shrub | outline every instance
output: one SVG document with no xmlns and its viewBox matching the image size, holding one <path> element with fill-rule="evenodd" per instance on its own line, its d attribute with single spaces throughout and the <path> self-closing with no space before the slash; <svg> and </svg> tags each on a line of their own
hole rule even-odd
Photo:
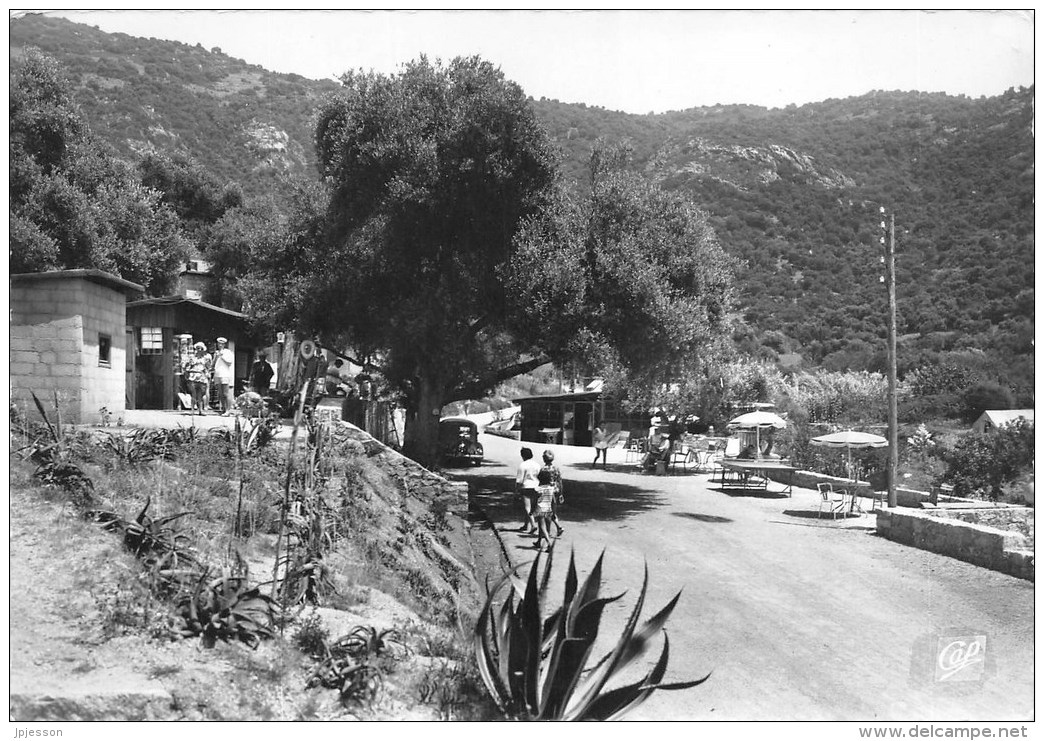
<svg viewBox="0 0 1044 741">
<path fill-rule="evenodd" d="M 1008 409 L 1013 408 L 1014 398 L 1010 390 L 995 383 L 984 382 L 973 385 L 964 391 L 961 396 L 961 412 L 963 420 L 970 423 L 975 421 L 983 412 L 989 409 Z"/>
<path fill-rule="evenodd" d="M 953 484 L 955 494 L 959 496 L 975 496 L 996 500 L 1001 497 L 1003 484 L 1015 481 L 1023 471 L 1032 466 L 1034 450 L 1034 427 L 1023 418 L 985 434 L 970 433 L 962 437 L 947 456 L 948 469 L 942 479 Z"/>
<path fill-rule="evenodd" d="M 211 580 L 205 572 L 199 579 L 193 592 L 182 597 L 178 605 L 178 615 L 182 623 L 180 632 L 183 637 L 200 635 L 205 648 L 213 648 L 219 639 L 226 642 L 239 641 L 255 649 L 260 641 L 274 636 L 275 606 L 271 598 L 261 592 L 259 587 L 250 588 L 245 577 L 235 577 L 225 572 L 221 577 Z"/>
</svg>

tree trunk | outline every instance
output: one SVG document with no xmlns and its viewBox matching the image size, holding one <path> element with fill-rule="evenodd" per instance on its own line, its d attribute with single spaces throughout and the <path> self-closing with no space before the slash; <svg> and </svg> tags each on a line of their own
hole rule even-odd
<svg viewBox="0 0 1044 741">
<path fill-rule="evenodd" d="M 432 378 L 423 375 L 418 378 L 415 394 L 405 419 L 404 440 L 404 454 L 426 467 L 434 467 L 438 462 L 438 452 L 437 447 L 439 422 L 443 400 L 443 385 Z"/>
</svg>

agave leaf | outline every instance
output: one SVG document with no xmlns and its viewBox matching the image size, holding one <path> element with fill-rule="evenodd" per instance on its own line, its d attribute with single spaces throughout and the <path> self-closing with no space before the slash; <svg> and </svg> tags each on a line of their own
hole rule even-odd
<svg viewBox="0 0 1044 741">
<path fill-rule="evenodd" d="M 648 568 L 646 563 L 643 581 L 638 597 L 622 633 L 610 655 L 608 661 L 592 674 L 588 679 L 579 695 L 572 698 L 568 710 L 569 714 L 582 716 L 586 707 L 590 705 L 599 694 L 608 680 L 620 670 L 618 663 L 620 658 L 627 649 L 630 642 L 643 605 L 648 583 Z"/>
<path fill-rule="evenodd" d="M 584 672 L 584 668 L 598 634 L 598 630 L 604 609 L 609 604 L 621 598 L 622 594 L 612 597 L 596 599 L 583 607 L 578 614 L 572 635 L 565 636 L 556 645 L 550 659 L 544 696 L 545 701 L 539 716 L 547 718 L 559 717 L 565 704 L 572 695 Z"/>
<path fill-rule="evenodd" d="M 680 590 L 657 614 L 647 620 L 638 631 L 634 634 L 621 653 L 619 659 L 619 668 L 622 668 L 643 654 L 648 650 L 648 643 L 654 635 L 662 629 L 677 603 L 680 597 Z"/>
<path fill-rule="evenodd" d="M 146 513 L 150 505 L 151 501 L 151 495 L 147 495 L 146 501 L 143 507 L 139 513 L 135 520 L 139 524 L 143 524 L 146 517 Z"/>
<path fill-rule="evenodd" d="M 519 620 L 520 635 L 524 637 L 525 653 L 523 675 L 525 690 L 525 704 L 531 714 L 537 714 L 539 706 L 539 690 L 540 654 L 543 643 L 542 630 L 542 622 L 539 610 L 540 606 L 539 576 L 539 557 L 533 561 L 530 571 L 525 595 L 516 613 Z"/>
<path fill-rule="evenodd" d="M 488 591 L 487 600 L 480 613 L 476 625 L 474 638 L 476 657 L 480 675 L 495 703 L 502 712 L 507 712 L 509 689 L 505 674 L 507 653 L 505 643 L 504 625 L 505 621 L 504 608 L 509 609 L 507 601 L 502 609 L 499 621 L 494 615 L 494 597 L 510 579 L 510 574 L 499 581 L 493 589 Z"/>
<path fill-rule="evenodd" d="M 575 564 L 575 550 L 571 548 L 570 559 L 567 571 L 564 592 L 563 605 L 570 605 L 578 587 L 578 579 Z"/>
<path fill-rule="evenodd" d="M 59 436 L 49 419 L 43 407 L 42 403 L 38 398 L 33 391 L 30 391 L 31 396 L 38 411 L 42 417 L 55 443 L 59 442 Z"/>
<path fill-rule="evenodd" d="M 565 625 L 567 633 L 571 635 L 574 633 L 574 627 L 577 615 L 584 604 L 588 603 L 597 598 L 600 586 L 602 565 L 604 554 L 603 550 L 579 591 L 574 593 L 568 604 L 566 614 Z"/>
<path fill-rule="evenodd" d="M 153 521 L 153 526 L 158 527 L 164 525 L 167 523 L 188 515 L 192 514 L 191 510 L 166 516 Z"/>
<path fill-rule="evenodd" d="M 633 684 L 606 692 L 591 705 L 584 717 L 576 720 L 618 720 L 646 700 L 654 690 L 676 690 L 687 689 L 703 683 L 709 678 L 710 673 L 697 680 L 674 683 L 661 683 L 662 678 L 665 673 L 669 657 L 669 642 L 666 632 L 664 632 L 664 645 L 660 656 L 656 664 L 645 677 Z"/>
</svg>

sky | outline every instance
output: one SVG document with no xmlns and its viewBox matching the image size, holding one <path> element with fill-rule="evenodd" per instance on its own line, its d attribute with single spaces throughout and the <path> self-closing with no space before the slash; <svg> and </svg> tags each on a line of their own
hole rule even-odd
<svg viewBox="0 0 1044 741">
<path fill-rule="evenodd" d="M 479 55 L 496 64 L 529 95 L 635 113 L 646 113 L 736 103 L 776 107 L 860 95 L 873 90 L 915 90 L 988 97 L 1034 81 L 1034 16 L 1031 10 L 986 11 L 704 10 L 619 11 L 613 10 L 366 11 L 346 10 L 65 10 L 48 12 L 109 31 L 200 44 L 276 72 L 295 73 L 314 79 L 335 78 L 347 70 L 362 69 L 392 74 L 405 62 L 424 54 L 446 60 L 459 55 Z"/>
</svg>

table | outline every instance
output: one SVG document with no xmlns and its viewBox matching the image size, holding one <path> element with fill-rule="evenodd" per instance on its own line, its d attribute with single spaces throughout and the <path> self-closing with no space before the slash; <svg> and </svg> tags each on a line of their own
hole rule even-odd
<svg viewBox="0 0 1044 741">
<path fill-rule="evenodd" d="M 557 441 L 557 437 L 562 428 L 541 428 L 540 431 L 545 437 L 546 444 L 555 444 Z"/>
<path fill-rule="evenodd" d="M 768 476 L 768 471 L 776 471 L 788 474 L 783 492 L 792 497 L 792 483 L 793 473 L 799 469 L 782 462 L 770 460 L 724 459 L 720 461 L 721 471 L 720 485 L 724 488 L 733 488 L 745 491 L 754 490 L 767 490 Z"/>
<path fill-rule="evenodd" d="M 849 481 L 835 487 L 835 491 L 843 491 L 850 497 L 850 503 L 849 514 L 854 514 L 857 508 L 862 515 L 864 511 L 858 500 L 860 492 L 865 492 L 868 496 L 873 497 L 873 492 L 870 482 L 862 481 L 857 482 Z"/>
</svg>

